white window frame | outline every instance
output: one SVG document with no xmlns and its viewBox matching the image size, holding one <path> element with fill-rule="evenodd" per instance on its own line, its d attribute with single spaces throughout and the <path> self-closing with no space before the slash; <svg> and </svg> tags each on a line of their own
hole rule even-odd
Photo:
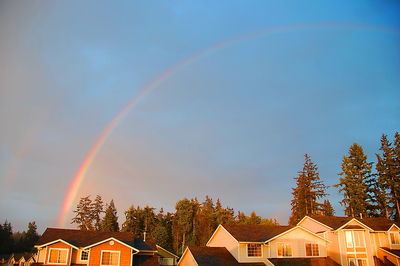
<svg viewBox="0 0 400 266">
<path fill-rule="evenodd" d="M 306 242 L 304 246 L 305 248 L 305 256 L 308 257 L 318 257 L 322 256 L 320 254 L 320 245 L 317 243 L 310 242 Z M 314 255 L 313 252 L 312 244 L 313 245 L 317 245 L 318 249 L 318 255 Z M 310 244 L 311 246 L 311 252 L 313 254 L 308 256 L 307 253 L 307 245 Z"/>
<path fill-rule="evenodd" d="M 365 258 L 348 258 L 348 263 L 350 266 L 350 262 L 351 260 L 355 261 L 355 265 L 358 266 L 363 266 L 358 264 L 358 260 L 362 260 L 366 262 L 366 265 L 368 265 L 368 260 Z"/>
<path fill-rule="evenodd" d="M 91 251 L 87 250 L 81 250 L 80 253 L 79 260 L 82 261 L 86 262 L 89 261 L 89 252 Z M 83 252 L 87 252 L 87 259 L 85 260 L 82 259 L 82 256 Z"/>
<path fill-rule="evenodd" d="M 293 252 L 292 245 L 290 243 L 280 242 L 281 243 L 277 243 L 277 257 L 289 257 L 293 257 Z M 283 245 L 285 246 L 284 251 L 285 251 L 286 250 L 286 246 L 290 246 L 291 254 L 290 256 L 285 256 L 284 253 L 286 252 L 283 252 L 283 255 L 281 256 L 279 254 L 279 245 Z"/>
<path fill-rule="evenodd" d="M 263 257 L 263 245 L 259 243 L 247 243 L 246 245 L 247 257 L 250 258 L 259 258 Z M 259 245 L 260 247 L 261 252 L 261 256 L 249 256 L 249 252 L 248 251 L 249 245 Z"/>
<path fill-rule="evenodd" d="M 101 250 L 100 265 L 103 266 L 113 266 L 115 265 L 106 264 L 102 264 L 103 253 L 106 252 L 114 253 L 118 253 L 118 263 L 117 265 L 119 266 L 120 265 L 120 261 L 121 251 L 115 250 Z"/>
<path fill-rule="evenodd" d="M 345 235 L 346 247 L 349 248 L 366 248 L 365 234 L 364 230 L 345 230 Z M 356 231 L 357 233 L 361 233 L 362 237 L 361 235 L 360 241 L 362 241 L 363 242 L 361 246 L 359 245 L 355 245 L 357 244 L 355 240 L 355 235 Z M 351 235 L 351 240 L 352 246 L 347 245 L 349 244 L 349 243 L 347 235 L 349 232 Z"/>
<path fill-rule="evenodd" d="M 400 232 L 389 232 L 389 243 L 392 245 L 400 245 Z M 397 235 L 398 237 L 399 242 L 395 243 L 392 243 L 391 235 Z"/>
<path fill-rule="evenodd" d="M 56 265 L 62 265 L 69 264 L 69 249 L 65 248 L 49 248 L 49 249 L 48 253 L 49 252 L 47 256 L 47 264 Z M 60 263 L 50 262 L 50 257 L 52 249 L 53 250 L 65 250 L 67 251 L 66 258 L 66 263 Z"/>
</svg>

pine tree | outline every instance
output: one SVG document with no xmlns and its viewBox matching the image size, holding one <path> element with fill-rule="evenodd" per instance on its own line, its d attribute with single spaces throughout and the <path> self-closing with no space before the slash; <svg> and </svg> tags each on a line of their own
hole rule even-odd
<svg viewBox="0 0 400 266">
<path fill-rule="evenodd" d="M 101 214 L 104 213 L 104 204 L 101 196 L 99 195 L 98 194 L 93 202 L 92 201 L 91 208 L 91 214 L 92 212 L 91 218 L 94 224 L 93 226 L 95 230 L 100 231 L 101 229 Z"/>
<path fill-rule="evenodd" d="M 109 204 L 107 206 L 105 213 L 105 215 L 102 221 L 102 225 L 101 227 L 102 231 L 111 232 L 118 232 L 119 230 L 119 226 L 118 222 L 117 211 L 115 207 L 114 202 L 112 199 Z"/>
<path fill-rule="evenodd" d="M 93 224 L 92 205 L 92 201 L 90 198 L 90 196 L 86 196 L 81 198 L 76 208 L 76 210 L 74 210 L 75 216 L 72 220 L 72 225 L 73 223 L 77 224 L 80 230 L 93 230 Z"/>
<path fill-rule="evenodd" d="M 364 153 L 363 148 L 359 145 L 355 143 L 349 149 L 349 156 L 343 156 L 342 165 L 342 172 L 338 174 L 341 176 L 339 184 L 334 185 L 335 187 L 339 187 L 339 192 L 343 194 L 343 199 L 340 203 L 345 206 L 345 215 L 352 217 L 358 217 L 362 215 L 366 218 L 370 212 L 372 199 L 371 194 L 372 190 L 370 186 L 371 182 L 371 171 L 373 163 L 367 162 L 367 157 Z"/>
<path fill-rule="evenodd" d="M 381 148 L 382 154 L 376 154 L 377 158 L 376 168 L 378 177 L 377 179 L 376 192 L 378 207 L 385 216 L 389 218 L 398 218 L 398 214 L 400 213 L 400 137 L 396 131 L 394 145 L 388 140 L 386 135 L 382 135 L 381 140 Z"/>
<path fill-rule="evenodd" d="M 11 222 L 10 224 L 7 220 L 1 225 L 0 223 L 0 254 L 10 254 L 13 250 L 14 246 L 14 242 L 12 229 Z"/>
<path fill-rule="evenodd" d="M 333 216 L 335 212 L 329 200 L 324 200 L 324 202 L 321 207 L 321 214 L 324 216 Z"/>
<path fill-rule="evenodd" d="M 293 190 L 292 194 L 293 198 L 291 202 L 292 209 L 292 213 L 289 220 L 289 224 L 295 224 L 306 215 L 313 215 L 318 214 L 320 207 L 320 203 L 317 202 L 317 200 L 327 195 L 325 191 L 326 191 L 326 187 L 320 180 L 318 169 L 317 165 L 313 163 L 309 155 L 305 153 L 305 162 L 303 168 L 295 179 L 296 181 L 296 186 Z"/>
</svg>

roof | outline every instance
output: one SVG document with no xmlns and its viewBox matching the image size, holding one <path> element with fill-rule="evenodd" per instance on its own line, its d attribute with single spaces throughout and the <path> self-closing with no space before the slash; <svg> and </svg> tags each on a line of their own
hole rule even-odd
<svg viewBox="0 0 400 266">
<path fill-rule="evenodd" d="M 265 266 L 265 263 L 239 263 L 225 247 L 189 247 L 189 249 L 196 261 L 199 266 Z"/>
<path fill-rule="evenodd" d="M 385 247 L 381 247 L 381 249 L 391 254 L 400 258 L 400 250 L 396 249 L 398 250 L 386 248 Z"/>
<path fill-rule="evenodd" d="M 33 253 L 30 253 L 27 252 L 23 253 L 16 253 L 12 254 L 15 261 L 20 261 L 18 260 L 22 259 L 22 256 L 25 260 L 25 261 L 29 260 L 33 255 Z"/>
<path fill-rule="evenodd" d="M 386 231 L 394 224 L 395 224 L 400 227 L 400 224 L 393 221 L 389 219 L 380 217 L 372 218 L 362 218 L 364 219 L 358 218 L 348 217 L 328 216 L 311 216 L 309 217 L 328 226 L 334 229 L 335 230 L 341 227 L 350 221 L 350 220 L 355 219 L 370 228 L 376 231 Z"/>
<path fill-rule="evenodd" d="M 340 264 L 338 264 L 328 257 L 324 258 L 271 258 L 268 260 L 276 266 L 340 266 Z"/>
<path fill-rule="evenodd" d="M 85 231 L 73 229 L 69 229 L 47 228 L 36 244 L 40 246 L 61 239 L 70 244 L 77 247 L 86 247 L 105 240 L 111 238 L 118 240 L 130 246 L 139 250 L 150 251 L 156 251 L 155 243 L 151 240 L 145 242 L 140 238 L 135 238 L 135 235 L 131 232 L 112 232 L 90 231 Z"/>
<path fill-rule="evenodd" d="M 222 225 L 237 241 L 242 242 L 264 242 L 290 229 L 294 227 L 292 226 L 266 225 Z"/>
</svg>

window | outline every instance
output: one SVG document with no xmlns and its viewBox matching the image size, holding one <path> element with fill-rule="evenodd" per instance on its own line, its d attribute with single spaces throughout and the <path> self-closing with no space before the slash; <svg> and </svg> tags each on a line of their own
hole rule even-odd
<svg viewBox="0 0 400 266">
<path fill-rule="evenodd" d="M 81 253 L 81 255 L 80 260 L 82 261 L 86 261 L 88 260 L 89 252 L 89 251 L 82 250 Z"/>
<path fill-rule="evenodd" d="M 248 257 L 261 257 L 262 255 L 262 249 L 261 244 L 247 244 L 247 251 Z"/>
<path fill-rule="evenodd" d="M 48 262 L 52 264 L 67 264 L 68 253 L 68 249 L 60 249 L 50 248 L 49 259 L 48 257 Z"/>
<path fill-rule="evenodd" d="M 365 247 L 364 237 L 363 235 L 363 231 L 346 231 L 345 233 L 347 246 L 348 248 L 361 247 Z"/>
<path fill-rule="evenodd" d="M 350 258 L 349 260 L 348 258 L 349 266 L 367 266 L 367 262 L 366 259 L 362 259 Z"/>
<path fill-rule="evenodd" d="M 102 251 L 101 256 L 101 265 L 108 266 L 119 265 L 119 259 L 120 253 L 117 251 Z"/>
<path fill-rule="evenodd" d="M 306 256 L 319 256 L 319 246 L 318 244 L 306 243 Z"/>
<path fill-rule="evenodd" d="M 289 244 L 282 243 L 278 243 L 278 256 L 283 257 L 288 257 L 292 256 L 292 254 L 291 245 Z"/>
<path fill-rule="evenodd" d="M 400 245 L 400 233 L 396 232 L 394 233 L 390 233 L 390 238 L 391 244 L 398 245 Z"/>
</svg>

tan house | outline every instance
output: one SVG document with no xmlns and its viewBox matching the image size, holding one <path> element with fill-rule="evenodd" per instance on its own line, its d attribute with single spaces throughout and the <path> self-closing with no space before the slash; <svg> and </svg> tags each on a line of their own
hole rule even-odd
<svg viewBox="0 0 400 266">
<path fill-rule="evenodd" d="M 219 225 L 205 247 L 190 247 L 186 249 L 178 265 L 185 266 L 194 265 L 198 266 L 211 265 L 210 262 L 217 261 L 224 262 L 216 265 L 292 265 L 298 263 L 305 265 L 338 265 L 331 260 L 327 255 L 327 251 L 328 241 L 322 236 L 300 226 L 281 226 L 259 225 Z M 231 263 L 225 263 L 229 259 Z"/>
<path fill-rule="evenodd" d="M 65 229 L 47 228 L 35 246 L 38 250 L 37 257 L 38 262 L 42 265 L 58 265 L 56 266 L 69 265 L 112 266 L 134 266 L 138 265 L 145 266 L 153 266 L 160 265 L 163 257 L 158 251 L 159 247 L 152 240 L 144 241 L 140 238 L 135 238 L 133 233 L 127 232 L 111 232 L 85 231 L 69 229 Z M 174 265 L 172 264 L 163 264 L 166 265 Z"/>
<path fill-rule="evenodd" d="M 316 216 L 311 217 L 305 216 L 298 224 L 298 226 L 304 227 L 328 240 L 328 255 L 337 262 L 344 266 L 385 265 L 400 265 L 400 224 L 394 222 L 385 218 L 357 218 L 329 216 Z"/>
</svg>

